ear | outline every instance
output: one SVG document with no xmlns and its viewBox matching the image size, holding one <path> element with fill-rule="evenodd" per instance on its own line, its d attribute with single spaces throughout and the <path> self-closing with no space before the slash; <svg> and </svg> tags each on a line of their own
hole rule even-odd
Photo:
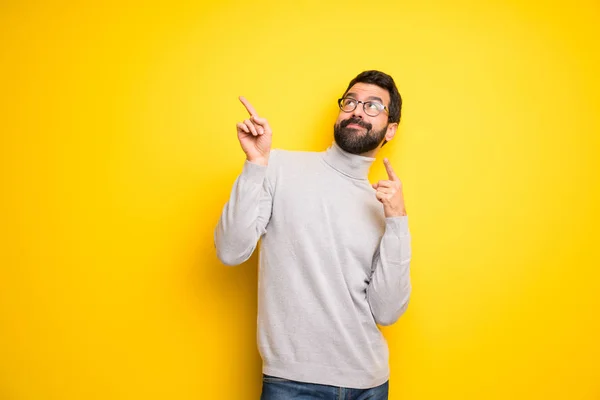
<svg viewBox="0 0 600 400">
<path fill-rule="evenodd" d="M 391 141 L 394 137 L 396 133 L 398 127 L 398 123 L 390 123 L 388 125 L 385 137 L 386 142 L 387 141 Z"/>
</svg>

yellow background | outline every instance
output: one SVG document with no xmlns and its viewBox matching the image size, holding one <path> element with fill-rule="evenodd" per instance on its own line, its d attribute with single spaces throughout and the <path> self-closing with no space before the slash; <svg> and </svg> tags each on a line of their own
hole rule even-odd
<svg viewBox="0 0 600 400">
<path fill-rule="evenodd" d="M 599 255 L 600 89 L 600 5 L 598 1 L 540 2 L 461 0 L 354 1 L 328 2 L 226 1 L 192 5 L 183 2 L 90 4 L 7 0 L 0 2 L 0 164 L 1 168 L 0 399 L 257 399 L 260 391 L 260 360 L 255 346 L 257 256 L 238 268 L 225 267 L 215 258 L 212 231 L 244 159 L 235 134 L 235 123 L 247 116 L 236 96 L 245 95 L 272 124 L 275 148 L 321 151 L 331 143 L 337 100 L 351 78 L 364 69 L 378 68 L 394 76 L 405 102 L 398 137 L 383 149 L 403 181 L 413 240 L 413 297 L 408 311 L 398 323 L 383 330 L 391 345 L 391 399 L 600 399 L 600 259 Z M 373 180 L 386 177 L 379 157 L 370 174 Z"/>
</svg>

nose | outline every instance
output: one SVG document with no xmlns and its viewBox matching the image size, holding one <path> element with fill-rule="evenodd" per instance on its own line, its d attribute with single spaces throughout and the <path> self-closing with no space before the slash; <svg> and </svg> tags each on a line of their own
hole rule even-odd
<svg viewBox="0 0 600 400">
<path fill-rule="evenodd" d="M 356 107 L 352 113 L 352 116 L 362 119 L 363 119 L 364 114 L 363 105 L 362 103 L 358 103 Z"/>
</svg>

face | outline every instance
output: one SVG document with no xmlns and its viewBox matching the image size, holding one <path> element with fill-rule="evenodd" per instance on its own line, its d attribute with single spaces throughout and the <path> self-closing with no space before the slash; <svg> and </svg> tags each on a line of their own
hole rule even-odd
<svg viewBox="0 0 600 400">
<path fill-rule="evenodd" d="M 362 103 L 359 103 L 353 111 L 349 112 L 340 111 L 334 127 L 334 138 L 337 144 L 344 150 L 353 154 L 361 154 L 368 153 L 374 150 L 382 143 L 384 139 L 391 140 L 396 130 L 397 124 L 388 124 L 388 115 L 387 111 L 382 111 L 375 117 L 370 116 L 365 113 Z M 375 85 L 363 83 L 357 83 L 351 87 L 344 97 L 349 97 L 359 101 L 371 101 L 378 102 L 389 108 L 390 98 L 389 94 L 387 90 Z"/>
</svg>

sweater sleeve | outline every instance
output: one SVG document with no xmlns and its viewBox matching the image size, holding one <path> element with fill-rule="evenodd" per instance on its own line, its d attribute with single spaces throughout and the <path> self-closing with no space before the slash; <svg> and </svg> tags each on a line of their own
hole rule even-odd
<svg viewBox="0 0 600 400">
<path fill-rule="evenodd" d="M 386 218 L 385 231 L 373 260 L 373 272 L 367 288 L 367 299 L 376 322 L 381 325 L 390 325 L 397 321 L 407 308 L 411 292 L 410 270 L 411 252 L 411 239 L 408 227 L 408 216 Z"/>
<path fill-rule="evenodd" d="M 218 259 L 226 265 L 234 266 L 245 262 L 253 253 L 261 236 L 266 232 L 266 227 L 271 217 L 272 203 L 272 191 L 267 178 L 267 167 L 246 161 L 245 162 L 242 172 L 235 182 L 228 201 L 225 205 L 214 233 L 214 241 Z"/>
</svg>

